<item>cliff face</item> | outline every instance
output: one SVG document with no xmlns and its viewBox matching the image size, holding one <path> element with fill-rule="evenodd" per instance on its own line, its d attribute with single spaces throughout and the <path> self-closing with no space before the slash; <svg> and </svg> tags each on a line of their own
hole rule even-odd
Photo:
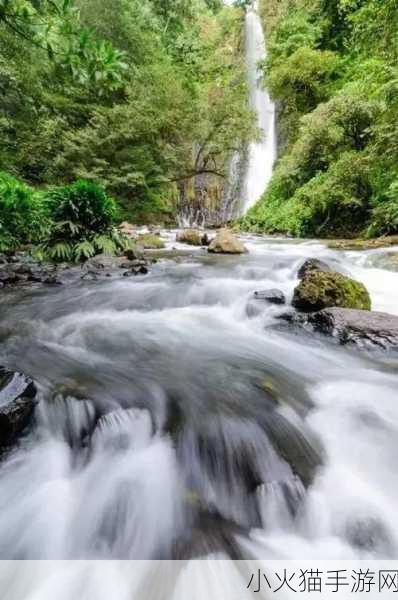
<svg viewBox="0 0 398 600">
<path fill-rule="evenodd" d="M 242 189 L 247 161 L 247 149 L 243 149 L 240 153 L 235 152 L 230 159 L 226 177 L 209 174 L 201 174 L 183 182 L 179 186 L 179 198 L 178 221 L 180 226 L 190 226 L 194 225 L 216 227 L 227 223 L 240 216 Z"/>
</svg>

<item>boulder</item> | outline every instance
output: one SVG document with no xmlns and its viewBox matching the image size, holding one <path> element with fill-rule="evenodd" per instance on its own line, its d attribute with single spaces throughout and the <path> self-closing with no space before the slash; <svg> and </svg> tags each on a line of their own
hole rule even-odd
<svg viewBox="0 0 398 600">
<path fill-rule="evenodd" d="M 255 292 L 253 298 L 249 300 L 246 306 L 246 313 L 249 318 L 254 318 L 262 314 L 266 308 L 267 304 L 271 304 L 282 305 L 286 303 L 286 298 L 282 291 L 275 289 L 269 289 Z"/>
<path fill-rule="evenodd" d="M 270 290 L 255 291 L 254 296 L 255 300 L 267 302 L 273 304 L 282 305 L 286 303 L 286 298 L 284 294 L 281 290 L 277 289 L 268 289 Z"/>
<path fill-rule="evenodd" d="M 398 235 L 393 235 L 391 236 L 384 236 L 372 239 L 354 239 L 350 240 L 344 239 L 340 239 L 328 240 L 325 242 L 329 248 L 350 251 L 356 250 L 360 251 L 372 249 L 385 248 L 398 245 Z"/>
<path fill-rule="evenodd" d="M 217 233 L 216 237 L 210 244 L 207 250 L 211 253 L 220 254 L 241 254 L 249 252 L 247 249 L 237 237 L 232 234 L 233 233 L 225 228 Z"/>
<path fill-rule="evenodd" d="M 97 271 L 106 270 L 112 270 L 120 267 L 121 263 L 123 262 L 123 258 L 109 255 L 105 254 L 100 254 L 86 261 L 85 268 L 89 270 L 99 270 Z"/>
<path fill-rule="evenodd" d="M 20 280 L 17 274 L 11 270 L 7 265 L 5 268 L 1 268 L 0 271 L 0 281 L 3 285 L 16 283 Z"/>
<path fill-rule="evenodd" d="M 134 236 L 136 232 L 136 227 L 130 223 L 128 222 L 122 222 L 119 226 L 120 231 L 124 234 L 130 237 Z"/>
<path fill-rule="evenodd" d="M 144 255 L 143 250 L 143 249 L 136 246 L 131 248 L 130 248 L 125 251 L 125 258 L 132 261 L 137 260 L 142 260 Z"/>
<path fill-rule="evenodd" d="M 305 312 L 315 312 L 330 307 L 353 308 L 351 309 L 367 310 L 371 310 L 371 302 L 369 294 L 367 290 L 363 284 L 336 272 L 312 271 L 304 277 L 300 283 L 295 289 L 292 304 L 298 310 Z"/>
<path fill-rule="evenodd" d="M 20 432 L 26 427 L 33 413 L 35 403 L 36 389 L 35 385 L 31 379 L 23 374 L 19 373 L 0 367 L 0 446 L 6 445 L 13 441 Z"/>
<path fill-rule="evenodd" d="M 332 270 L 330 266 L 325 262 L 318 259 L 313 258 L 305 260 L 302 265 L 298 271 L 297 276 L 299 279 L 303 279 L 310 273 L 318 271 L 327 272 L 331 272 Z"/>
<path fill-rule="evenodd" d="M 138 237 L 137 244 L 146 250 L 153 249 L 162 249 L 166 246 L 164 242 L 159 235 L 151 234 L 145 234 Z"/>
<path fill-rule="evenodd" d="M 178 233 L 176 237 L 177 242 L 183 243 L 195 246 L 208 246 L 210 242 L 207 234 L 195 229 L 187 229 Z"/>
<path fill-rule="evenodd" d="M 334 337 L 343 345 L 356 345 L 357 347 L 364 348 L 398 349 L 398 316 L 380 312 L 375 312 L 342 308 L 329 308 L 306 316 L 304 317 L 303 322 L 310 325 L 317 331 Z"/>
</svg>

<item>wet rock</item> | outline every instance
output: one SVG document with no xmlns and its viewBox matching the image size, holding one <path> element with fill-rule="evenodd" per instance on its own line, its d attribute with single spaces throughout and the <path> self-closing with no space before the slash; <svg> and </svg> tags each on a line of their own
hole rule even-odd
<svg viewBox="0 0 398 600">
<path fill-rule="evenodd" d="M 61 281 L 58 279 L 56 274 L 49 274 L 51 275 L 46 276 L 42 279 L 42 283 L 46 284 L 47 285 L 63 285 L 62 281 Z"/>
<path fill-rule="evenodd" d="M 125 269 L 139 269 L 142 267 L 148 267 L 149 261 L 148 261 L 144 259 L 140 259 L 136 260 L 125 260 L 125 261 L 121 263 L 120 268 Z"/>
<path fill-rule="evenodd" d="M 88 271 L 88 272 L 81 276 L 81 280 L 86 281 L 97 281 L 98 279 L 98 274 L 94 272 L 90 271 Z"/>
<path fill-rule="evenodd" d="M 137 260 L 143 259 L 143 249 L 136 246 L 135 247 L 127 249 L 125 252 L 125 258 L 132 261 Z"/>
<path fill-rule="evenodd" d="M 26 427 L 33 413 L 35 404 L 36 388 L 32 380 L 28 377 L 21 373 L 14 372 L 0 366 L 0 445 L 3 446 L 12 442 L 19 433 Z"/>
<path fill-rule="evenodd" d="M 336 272 L 312 271 L 305 276 L 295 290 L 292 303 L 295 308 L 304 312 L 315 312 L 330 307 L 353 308 L 351 309 L 367 310 L 371 310 L 371 300 L 368 292 L 363 284 Z"/>
<path fill-rule="evenodd" d="M 249 536 L 249 530 L 237 524 L 233 521 L 225 518 L 215 509 L 210 510 L 205 508 L 201 508 L 192 514 L 190 524 L 176 541 L 173 548 L 173 559 L 178 561 L 200 559 L 206 556 L 220 554 L 228 556 L 232 560 L 243 560 L 242 550 L 237 540 Z"/>
<path fill-rule="evenodd" d="M 100 254 L 86 261 L 85 268 L 89 269 L 100 270 L 98 271 L 105 270 L 111 270 L 119 268 L 123 260 L 122 258 L 105 254 Z"/>
<path fill-rule="evenodd" d="M 298 271 L 297 276 L 300 279 L 304 279 L 308 275 L 313 272 L 320 272 L 318 271 L 327 272 L 331 272 L 332 270 L 330 266 L 325 262 L 318 259 L 312 258 L 306 260 L 302 265 Z"/>
<path fill-rule="evenodd" d="M 19 278 L 18 275 L 11 270 L 8 265 L 4 268 L 0 268 L 0 282 L 4 284 L 2 285 L 8 284 L 12 284 L 18 282 Z"/>
<path fill-rule="evenodd" d="M 356 250 L 360 251 L 364 250 L 381 248 L 394 246 L 398 244 L 398 235 L 394 235 L 392 236 L 385 236 L 377 238 L 364 240 L 362 239 L 357 239 L 349 240 L 345 239 L 327 240 L 326 243 L 329 248 L 336 249 L 345 250 L 349 251 Z"/>
<path fill-rule="evenodd" d="M 120 268 L 123 269 L 127 269 L 125 270 L 132 269 L 135 265 L 135 261 L 133 260 L 126 260 L 120 264 Z"/>
<path fill-rule="evenodd" d="M 250 299 L 246 306 L 246 313 L 249 318 L 254 318 L 258 316 L 263 313 L 269 304 L 280 305 L 284 305 L 286 302 L 286 298 L 282 291 L 275 289 L 266 290 L 260 291 L 254 293 L 254 297 Z"/>
<path fill-rule="evenodd" d="M 143 275 L 148 274 L 149 270 L 146 265 L 140 265 L 142 266 L 135 267 L 134 266 L 133 271 L 137 273 L 137 274 L 141 274 Z"/>
<path fill-rule="evenodd" d="M 207 234 L 202 232 L 198 230 L 191 229 L 187 229 L 178 233 L 176 237 L 176 242 L 184 243 L 195 246 L 208 246 L 210 242 Z"/>
<path fill-rule="evenodd" d="M 29 275 L 31 274 L 32 266 L 26 263 L 13 263 L 9 265 L 8 270 L 12 271 L 14 273 L 24 275 Z"/>
<path fill-rule="evenodd" d="M 307 325 L 311 325 L 315 330 L 324 334 L 333 336 L 343 345 L 354 345 L 360 348 L 398 349 L 398 317 L 386 313 L 347 309 L 337 308 L 329 308 L 322 311 L 312 314 L 306 316 L 301 322 Z"/>
<path fill-rule="evenodd" d="M 254 296 L 255 300 L 267 302 L 273 304 L 282 305 L 286 303 L 286 298 L 284 294 L 281 290 L 277 289 L 268 289 L 270 290 L 255 291 Z"/>
<path fill-rule="evenodd" d="M 120 224 L 119 228 L 122 233 L 130 237 L 132 237 L 135 235 L 136 231 L 136 227 L 130 223 L 128 222 L 124 222 Z"/>
<path fill-rule="evenodd" d="M 27 277 L 28 281 L 34 282 L 41 283 L 48 277 L 49 277 L 49 273 L 42 269 L 38 267 L 39 268 L 31 268 L 29 273 Z"/>
<path fill-rule="evenodd" d="M 216 237 L 210 244 L 207 250 L 211 253 L 220 254 L 241 254 L 249 252 L 247 249 L 237 237 L 232 234 L 232 232 L 227 229 L 223 229 L 217 233 Z"/>
</svg>

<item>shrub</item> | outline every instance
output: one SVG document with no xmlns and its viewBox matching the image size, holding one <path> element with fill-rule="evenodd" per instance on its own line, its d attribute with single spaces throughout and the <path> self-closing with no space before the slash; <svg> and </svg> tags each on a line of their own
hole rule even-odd
<svg viewBox="0 0 398 600">
<path fill-rule="evenodd" d="M 290 141 L 295 139 L 299 125 L 299 120 L 301 116 L 315 109 L 318 104 L 329 99 L 340 64 L 340 58 L 332 52 L 302 47 L 297 50 L 285 60 L 276 63 L 274 67 L 267 72 L 265 80 L 272 97 L 280 102 L 281 110 L 280 120 L 284 137 Z"/>
<path fill-rule="evenodd" d="M 79 180 L 73 184 L 54 189 L 48 192 L 45 199 L 47 207 L 53 221 L 52 233 L 42 246 L 45 253 L 54 260 L 69 260 L 78 261 L 89 258 L 99 253 L 113 254 L 119 250 L 125 249 L 130 245 L 129 240 L 114 227 L 117 211 L 116 202 L 108 196 L 103 188 L 91 182 Z"/>
<path fill-rule="evenodd" d="M 50 225 L 43 203 L 42 195 L 36 192 L 30 187 L 7 173 L 1 172 L 0 175 L 0 251 L 14 250 L 17 246 L 24 244 L 36 243 L 48 233 Z"/>
<path fill-rule="evenodd" d="M 300 10 L 294 10 L 288 13 L 275 30 L 269 41 L 268 59 L 267 62 L 267 70 L 271 69 L 279 62 L 283 61 L 290 56 L 297 50 L 304 47 L 314 49 L 317 45 L 322 35 L 321 27 L 319 23 L 313 23 L 311 16 L 308 11 Z"/>
<path fill-rule="evenodd" d="M 242 226 L 251 229 L 263 230 L 271 232 L 288 233 L 298 237 L 341 235 L 349 235 L 360 232 L 369 218 L 371 189 L 368 161 L 361 153 L 353 151 L 345 153 L 325 171 L 319 171 L 305 183 L 292 192 L 288 185 L 286 172 L 279 167 L 262 201 L 250 211 L 243 221 Z"/>
<path fill-rule="evenodd" d="M 373 202 L 374 207 L 372 213 L 371 223 L 368 230 L 368 236 L 387 235 L 398 234 L 398 180 L 395 180 L 390 186 L 384 198 Z"/>
</svg>

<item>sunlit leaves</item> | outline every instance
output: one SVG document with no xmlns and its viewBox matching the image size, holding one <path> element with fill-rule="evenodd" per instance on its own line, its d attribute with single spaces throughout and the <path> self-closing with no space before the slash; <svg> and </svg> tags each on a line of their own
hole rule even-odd
<svg viewBox="0 0 398 600">
<path fill-rule="evenodd" d="M 110 42 L 98 39 L 94 31 L 81 26 L 79 12 L 71 0 L 44 0 L 37 5 L 28 0 L 16 0 L 12 3 L 8 0 L 0 0 L 0 21 L 15 34 L 46 52 L 49 59 L 61 67 L 79 83 L 97 89 L 99 93 L 120 88 L 123 83 L 123 79 L 126 68 L 124 53 L 114 48 Z"/>
</svg>

